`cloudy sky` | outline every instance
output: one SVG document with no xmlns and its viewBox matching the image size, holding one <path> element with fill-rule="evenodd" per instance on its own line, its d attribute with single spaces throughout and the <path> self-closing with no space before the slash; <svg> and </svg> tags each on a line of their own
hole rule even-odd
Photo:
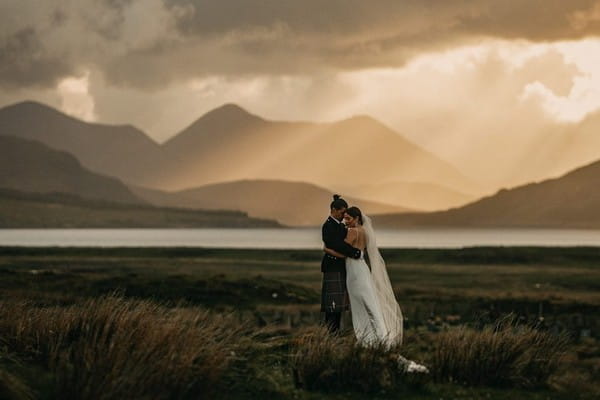
<svg viewBox="0 0 600 400">
<path fill-rule="evenodd" d="M 112 123 L 134 123 L 160 143 L 209 110 L 226 102 L 235 102 L 257 114 L 272 119 L 328 121 L 367 113 L 465 170 L 496 155 L 480 149 L 520 146 L 556 127 L 576 127 L 600 109 L 600 0 L 373 0 L 254 0 L 65 0 L 59 1 L 1 0 L 0 5 L 0 106 L 27 99 L 39 100 L 85 120 Z"/>
</svg>

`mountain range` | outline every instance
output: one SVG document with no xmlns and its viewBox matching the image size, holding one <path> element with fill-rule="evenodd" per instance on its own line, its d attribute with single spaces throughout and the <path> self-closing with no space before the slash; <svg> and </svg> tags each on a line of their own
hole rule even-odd
<svg viewBox="0 0 600 400">
<path fill-rule="evenodd" d="M 420 226 L 453 227 L 518 227 L 571 228 L 600 228 L 600 161 L 593 163 L 575 170 L 560 177 L 509 189 L 502 189 L 495 194 L 471 203 L 462 207 L 440 212 L 424 213 L 408 213 L 376 216 L 377 226 L 391 228 Z"/>
<path fill-rule="evenodd" d="M 358 116 L 332 123 L 286 122 L 264 120 L 233 104 L 227 104 L 206 114 L 163 144 L 169 154 L 179 157 L 178 170 L 172 172 L 169 180 L 157 181 L 151 186 L 171 189 L 192 187 L 201 184 L 246 179 L 264 179 L 308 182 L 326 187 L 349 182 L 356 184 L 376 184 L 393 180 L 406 180 L 441 183 L 470 192 L 479 190 L 476 184 L 463 175 L 451 165 L 412 143 L 374 119 L 366 116 Z"/>
<path fill-rule="evenodd" d="M 0 136 L 0 227 L 201 227 L 278 227 L 277 222 L 267 219 L 249 218 L 246 213 L 226 210 L 213 211 L 184 209 L 173 207 L 156 207 L 137 196 L 122 182 L 115 178 L 95 173 L 83 167 L 75 157 L 66 152 L 53 149 L 38 141 L 8 136 Z"/>
<path fill-rule="evenodd" d="M 129 187 L 118 179 L 96 173 L 82 166 L 74 156 L 67 152 L 53 149 L 38 141 L 10 136 L 0 136 L 0 188 L 15 190 L 28 193 L 44 193 L 51 194 L 62 193 L 71 194 L 83 199 L 142 205 L 152 204 L 161 207 L 209 210 L 232 210 L 242 212 L 258 219 L 275 219 L 284 224 L 298 226 L 319 224 L 327 213 L 327 207 L 331 199 L 331 193 L 326 189 L 308 183 L 277 181 L 242 181 L 207 185 L 192 189 L 175 192 L 170 192 L 133 186 Z M 408 211 L 402 207 L 348 198 L 349 203 L 356 204 L 378 213 Z"/>
<path fill-rule="evenodd" d="M 378 225 L 384 227 L 431 226 L 492 227 L 547 227 L 600 228 L 600 160 L 558 177 L 499 191 L 478 200 L 478 187 L 448 164 L 405 140 L 400 135 L 369 117 L 360 116 L 337 122 L 321 123 L 268 121 L 230 104 L 211 111 L 163 144 L 156 143 L 138 129 L 127 125 L 115 126 L 82 122 L 39 103 L 25 102 L 0 109 L 0 188 L 21 193 L 4 200 L 10 209 L 24 215 L 15 196 L 68 194 L 84 201 L 101 201 L 141 208 L 150 214 L 167 206 L 181 218 L 193 209 L 236 210 L 245 218 L 276 219 L 283 224 L 302 226 L 319 224 L 325 214 L 333 191 L 342 191 L 350 203 L 360 205 L 369 215 L 383 214 L 375 218 Z M 532 162 L 552 155 L 562 143 L 568 154 L 585 143 L 590 147 L 586 157 L 594 157 L 593 136 L 587 130 L 583 136 L 573 136 L 569 142 L 560 132 L 550 138 L 549 153 L 532 153 Z M 38 205 L 49 199 L 22 202 L 25 212 L 36 215 L 59 206 Z M 78 207 L 71 204 L 63 209 L 72 211 Z M 241 220 L 237 224 L 255 225 Z"/>
<path fill-rule="evenodd" d="M 397 180 L 420 182 L 452 188 L 447 194 L 442 189 L 435 198 L 441 209 L 456 205 L 454 191 L 471 194 L 481 194 L 481 188 L 449 164 L 415 145 L 374 119 L 362 115 L 337 122 L 322 123 L 269 121 L 249 113 L 236 105 L 228 104 L 208 112 L 163 144 L 158 144 L 141 131 L 129 125 L 109 125 L 85 122 L 71 117 L 43 104 L 27 101 L 0 108 L 0 135 L 9 135 L 38 140 L 53 148 L 71 153 L 86 167 L 94 171 L 118 178 L 128 184 L 169 191 L 182 190 L 213 183 L 242 180 L 279 180 L 305 182 L 329 188 L 339 185 L 374 185 Z M 426 190 L 420 195 L 418 188 L 413 188 L 412 198 L 428 200 L 432 195 Z M 394 196 L 401 199 L 392 205 L 408 208 L 401 202 L 402 190 Z M 352 191 L 354 197 L 363 197 L 360 191 Z M 369 196 L 377 198 L 377 194 L 370 190 Z"/>
</svg>

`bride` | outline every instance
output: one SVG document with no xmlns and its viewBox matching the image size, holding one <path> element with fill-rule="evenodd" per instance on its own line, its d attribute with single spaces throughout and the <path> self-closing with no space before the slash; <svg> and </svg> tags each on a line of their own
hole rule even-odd
<svg viewBox="0 0 600 400">
<path fill-rule="evenodd" d="M 401 345 L 403 340 L 403 316 L 394 294 L 386 269 L 385 263 L 378 249 L 371 219 L 362 213 L 358 207 L 350 207 L 345 211 L 344 222 L 348 229 L 345 241 L 352 246 L 361 250 L 361 258 L 357 259 L 347 258 L 332 249 L 325 248 L 326 252 L 334 256 L 346 259 L 347 289 L 349 297 L 353 327 L 359 344 L 369 346 L 381 344 L 388 349 Z M 429 368 L 399 355 L 397 361 L 407 373 L 429 373 Z M 370 269 L 365 261 L 364 257 L 365 249 L 369 257 Z"/>
<path fill-rule="evenodd" d="M 380 343 L 389 348 L 402 344 L 403 336 L 403 316 L 394 294 L 386 269 L 385 263 L 378 249 L 371 220 L 368 216 L 362 214 L 361 210 L 356 207 L 351 207 L 346 210 L 344 218 L 348 231 L 345 241 L 354 247 L 362 250 L 362 254 L 366 251 L 369 257 L 370 269 L 362 255 L 360 259 L 346 258 L 347 288 L 350 301 L 351 315 L 355 334 L 359 343 L 369 346 Z M 337 257 L 345 257 L 331 249 L 325 248 L 326 252 Z"/>
</svg>

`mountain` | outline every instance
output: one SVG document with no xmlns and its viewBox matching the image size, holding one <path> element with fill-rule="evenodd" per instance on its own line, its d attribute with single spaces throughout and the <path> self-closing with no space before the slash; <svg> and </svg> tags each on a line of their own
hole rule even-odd
<svg viewBox="0 0 600 400">
<path fill-rule="evenodd" d="M 350 182 L 354 184 L 376 184 L 395 180 L 428 181 L 458 188 L 470 192 L 478 192 L 479 188 L 451 165 L 415 145 L 374 119 L 366 116 L 359 116 L 331 123 L 287 122 L 266 120 L 251 114 L 236 105 L 227 104 L 206 114 L 166 142 L 164 146 L 169 153 L 180 160 L 179 169 L 172 172 L 167 180 L 156 182 L 155 187 L 173 190 L 210 183 L 248 179 L 260 179 L 308 182 L 327 187 Z"/>
<path fill-rule="evenodd" d="M 252 179 L 306 182 L 325 187 L 335 187 L 340 184 L 375 185 L 391 181 L 421 181 L 446 186 L 465 193 L 481 193 L 480 187 L 464 176 L 451 165 L 410 142 L 378 121 L 366 116 L 358 116 L 337 122 L 323 123 L 270 121 L 250 113 L 236 105 L 226 104 L 205 114 L 163 144 L 156 143 L 141 131 L 129 125 L 107 125 L 80 121 L 43 104 L 28 101 L 0 108 L 0 135 L 9 135 L 38 140 L 53 148 L 71 153 L 86 167 L 103 174 L 114 176 L 129 184 L 164 190 L 179 190 L 213 183 Z"/>
<path fill-rule="evenodd" d="M 95 173 L 83 167 L 75 157 L 65 152 L 55 150 L 37 141 L 8 136 L 0 136 L 0 187 L 5 188 L 31 192 L 61 192 L 74 194 L 89 198 L 108 200 L 118 202 L 139 204 L 146 203 L 136 196 L 120 181 L 114 178 Z"/>
<path fill-rule="evenodd" d="M 234 228 L 252 228 L 261 227 L 276 228 L 281 226 L 273 221 L 250 218 L 242 212 L 190 210 L 173 208 L 160 208 L 148 205 L 123 204 L 98 200 L 85 199 L 71 194 L 59 193 L 29 193 L 0 188 L 0 228 L 168 228 L 213 228 L 217 227 Z"/>
<path fill-rule="evenodd" d="M 161 146 L 135 127 L 128 125 L 108 125 L 85 122 L 66 115 L 50 107 L 37 102 L 25 101 L 0 109 L 0 135 L 8 135 L 37 140 L 55 149 L 66 151 L 74 155 L 86 167 L 101 173 L 117 177 L 126 181 L 141 183 L 150 182 L 160 176 L 162 169 L 172 161 L 165 155 Z"/>
<path fill-rule="evenodd" d="M 379 201 L 389 204 L 404 206 L 413 210 L 426 211 L 432 211 L 443 210 L 462 205 L 474 200 L 475 196 L 466 194 L 440 185 L 422 182 L 397 182 L 387 182 L 379 184 L 373 184 L 344 186 L 342 185 L 336 186 L 337 190 L 343 193 L 347 193 L 366 200 Z"/>
<path fill-rule="evenodd" d="M 600 160 L 589 165 L 577 169 L 558 178 L 498 191 L 495 195 L 490 196 L 461 207 L 442 212 L 424 213 L 410 213 L 378 216 L 376 223 L 381 227 L 424 226 L 499 227 L 545 227 L 568 228 L 600 228 Z"/>
<path fill-rule="evenodd" d="M 215 210 L 225 209 L 242 211 L 253 217 L 271 219 L 290 226 L 313 226 L 321 224 L 329 212 L 329 205 L 332 200 L 332 193 L 328 190 L 308 183 L 267 180 L 244 180 L 231 182 L 207 185 L 196 188 L 174 192 L 167 192 L 139 187 L 131 187 L 132 191 L 137 195 L 155 205 L 175 207 L 182 207 Z M 407 211 L 405 208 L 347 197 L 349 204 L 358 206 L 367 213 L 372 214 Z"/>
</svg>

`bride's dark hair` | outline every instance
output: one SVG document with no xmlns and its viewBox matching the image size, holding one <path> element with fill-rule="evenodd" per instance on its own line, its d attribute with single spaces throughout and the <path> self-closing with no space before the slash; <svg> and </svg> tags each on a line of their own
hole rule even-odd
<svg viewBox="0 0 600 400">
<path fill-rule="evenodd" d="M 354 206 L 352 206 L 346 210 L 346 214 L 347 213 L 354 218 L 358 218 L 361 225 L 363 224 L 362 212 L 361 211 L 358 207 Z"/>
</svg>

